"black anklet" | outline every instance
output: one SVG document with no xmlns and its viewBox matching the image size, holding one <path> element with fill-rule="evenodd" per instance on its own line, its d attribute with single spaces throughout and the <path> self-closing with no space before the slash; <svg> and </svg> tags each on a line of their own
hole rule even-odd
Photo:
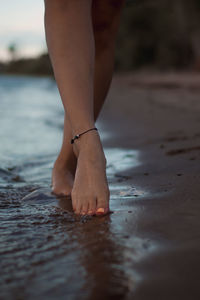
<svg viewBox="0 0 200 300">
<path fill-rule="evenodd" d="M 73 144 L 76 139 L 77 139 L 82 135 L 92 130 L 97 130 L 98 132 L 98 130 L 95 126 L 95 128 L 88 129 L 87 131 L 81 133 L 74 136 L 75 137 L 71 139 L 71 144 Z"/>
</svg>

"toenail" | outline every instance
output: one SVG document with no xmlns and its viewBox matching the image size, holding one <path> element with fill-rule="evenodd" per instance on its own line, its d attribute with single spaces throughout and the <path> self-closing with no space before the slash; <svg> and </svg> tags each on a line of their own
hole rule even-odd
<svg viewBox="0 0 200 300">
<path fill-rule="evenodd" d="M 103 208 L 98 208 L 97 211 L 97 213 L 104 213 L 105 209 Z"/>
</svg>

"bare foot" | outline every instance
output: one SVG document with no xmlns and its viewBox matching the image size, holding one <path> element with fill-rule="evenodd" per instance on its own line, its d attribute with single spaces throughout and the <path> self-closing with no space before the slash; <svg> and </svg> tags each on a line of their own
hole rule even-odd
<svg viewBox="0 0 200 300">
<path fill-rule="evenodd" d="M 109 211 L 109 194 L 110 196 L 106 175 L 106 161 L 98 132 L 92 131 L 80 137 L 82 138 L 76 140 L 73 147 L 78 159 L 75 177 L 74 184 L 71 195 L 72 195 L 72 204 L 76 214 L 100 215 L 105 214 Z"/>
<path fill-rule="evenodd" d="M 52 172 L 52 193 L 62 196 L 70 196 L 71 194 L 72 189 L 73 185 L 76 166 L 77 159 L 76 158 L 73 152 L 70 154 L 71 153 L 62 154 L 62 158 L 60 154 L 54 164 L 54 166 Z"/>
</svg>

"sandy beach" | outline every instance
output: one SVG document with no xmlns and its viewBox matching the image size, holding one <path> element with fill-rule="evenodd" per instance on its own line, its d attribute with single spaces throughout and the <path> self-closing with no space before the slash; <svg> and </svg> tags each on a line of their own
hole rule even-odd
<svg viewBox="0 0 200 300">
<path fill-rule="evenodd" d="M 15 113 L 11 111 L 11 121 L 19 120 L 15 139 L 11 141 L 8 129 L 1 133 L 2 140 L 0 165 L 1 185 L 0 202 L 1 229 L 0 299 L 91 299 L 178 300 L 199 299 L 200 295 L 199 281 L 200 253 L 200 95 L 200 74 L 183 74 L 135 73 L 115 75 L 111 89 L 97 125 L 102 136 L 103 143 L 108 162 L 107 171 L 111 195 L 110 201 L 112 213 L 104 217 L 77 217 L 73 214 L 70 201 L 64 198 L 56 199 L 50 192 L 50 171 L 61 139 L 62 113 L 61 103 L 57 111 L 53 109 L 57 100 L 50 79 L 35 79 L 35 83 L 22 83 L 20 93 L 34 84 L 36 89 L 49 92 L 41 97 L 31 92 L 31 97 L 39 100 L 23 114 L 14 118 Z M 46 136 L 37 149 L 37 132 L 40 124 L 40 135 Z M 31 110 L 30 128 L 24 131 L 24 125 Z M 25 140 L 26 153 L 22 153 L 18 144 Z M 8 81 L 8 77 L 0 80 L 2 92 Z M 32 133 L 30 140 L 25 138 L 31 127 Z M 0 125 L 5 127 L 7 122 L 5 117 Z M 0 111 L 2 116 L 7 113 L 2 107 Z M 14 152 L 16 156 L 15 162 L 11 161 Z M 49 102 L 42 103 L 40 99 L 48 99 Z M 48 114 L 45 112 L 48 104 Z"/>
<path fill-rule="evenodd" d="M 133 269 L 138 271 L 142 278 L 130 294 L 136 299 L 199 299 L 199 283 L 198 269 L 200 264 L 199 257 L 200 246 L 199 223 L 200 164 L 200 90 L 199 86 L 200 76 L 195 74 L 142 74 L 118 76 L 113 83 L 113 87 L 104 114 L 109 113 L 108 122 L 104 118 L 105 129 L 112 132 L 105 146 L 117 145 L 138 150 L 140 165 L 123 173 L 127 178 L 126 184 L 140 190 L 127 201 L 120 199 L 118 205 L 126 206 L 128 211 L 133 209 L 134 215 L 129 215 L 127 223 L 125 217 L 122 225 L 124 233 L 128 236 L 142 236 L 154 245 L 154 249 L 150 255 L 142 261 L 138 260 L 130 263 Z"/>
</svg>

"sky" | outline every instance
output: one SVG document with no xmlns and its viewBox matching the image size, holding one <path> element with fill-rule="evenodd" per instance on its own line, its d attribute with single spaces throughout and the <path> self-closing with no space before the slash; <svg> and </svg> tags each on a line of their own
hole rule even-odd
<svg viewBox="0 0 200 300">
<path fill-rule="evenodd" d="M 13 43 L 16 44 L 17 54 L 21 57 L 28 57 L 35 56 L 42 52 L 46 50 L 45 36 L 44 31 L 43 19 L 44 9 L 44 5 L 43 0 L 0 0 L 0 60 L 5 60 L 9 59 L 8 46 Z"/>
</svg>

